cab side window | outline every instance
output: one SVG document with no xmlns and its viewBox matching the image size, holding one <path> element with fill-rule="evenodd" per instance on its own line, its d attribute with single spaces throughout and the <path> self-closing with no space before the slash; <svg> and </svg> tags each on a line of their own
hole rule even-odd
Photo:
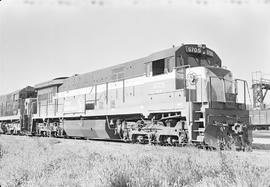
<svg viewBox="0 0 270 187">
<path fill-rule="evenodd" d="M 176 67 L 184 66 L 185 62 L 184 64 L 184 58 L 182 56 L 178 56 L 176 59 Z"/>
<path fill-rule="evenodd" d="M 160 74 L 164 74 L 165 66 L 165 61 L 164 59 L 160 59 L 160 60 L 153 61 L 152 64 L 153 76 L 160 75 Z"/>
<path fill-rule="evenodd" d="M 168 73 L 172 72 L 174 67 L 175 67 L 175 60 L 174 56 L 170 56 L 172 57 L 166 57 L 168 58 L 161 59 L 146 63 L 146 75 L 147 77 L 152 76 L 154 76 Z"/>
</svg>

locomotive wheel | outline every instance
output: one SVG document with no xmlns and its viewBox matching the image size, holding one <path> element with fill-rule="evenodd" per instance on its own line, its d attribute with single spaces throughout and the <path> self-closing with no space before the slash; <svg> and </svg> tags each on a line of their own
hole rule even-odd
<svg viewBox="0 0 270 187">
<path fill-rule="evenodd" d="M 146 141 L 146 137 L 145 139 L 143 135 L 134 134 L 133 136 L 132 134 L 132 141 L 131 139 L 132 143 L 134 143 L 145 144 L 147 140 Z"/>
<path fill-rule="evenodd" d="M 168 146 L 178 146 L 180 145 L 179 142 L 178 138 L 177 138 L 174 136 L 161 135 L 159 138 L 159 145 Z"/>
</svg>

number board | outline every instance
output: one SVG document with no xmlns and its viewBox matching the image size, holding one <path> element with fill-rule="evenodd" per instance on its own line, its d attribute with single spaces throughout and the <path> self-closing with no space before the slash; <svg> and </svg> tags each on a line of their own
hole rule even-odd
<svg viewBox="0 0 270 187">
<path fill-rule="evenodd" d="M 186 46 L 185 49 L 186 53 L 190 53 L 197 54 L 206 55 L 212 57 L 214 56 L 214 52 L 210 50 L 205 48 L 204 50 L 202 47 L 190 46 Z"/>
</svg>

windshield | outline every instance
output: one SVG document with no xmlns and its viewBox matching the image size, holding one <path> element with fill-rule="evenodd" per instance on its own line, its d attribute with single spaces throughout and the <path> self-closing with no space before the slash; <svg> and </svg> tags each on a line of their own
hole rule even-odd
<svg viewBox="0 0 270 187">
<path fill-rule="evenodd" d="M 197 57 L 189 56 L 187 59 L 188 64 L 191 66 L 217 66 L 219 65 L 215 65 L 215 64 L 210 57 L 199 58 Z"/>
</svg>

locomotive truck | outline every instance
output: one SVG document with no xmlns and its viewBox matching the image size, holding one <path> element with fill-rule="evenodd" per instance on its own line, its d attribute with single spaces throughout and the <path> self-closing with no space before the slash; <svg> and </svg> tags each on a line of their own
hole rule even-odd
<svg viewBox="0 0 270 187">
<path fill-rule="evenodd" d="M 47 135 L 93 139 L 120 140 L 134 142 L 167 145 L 183 145 L 189 143 L 197 145 L 207 145 L 213 147 L 231 147 L 235 144 L 242 149 L 249 145 L 252 141 L 251 130 L 249 126 L 249 113 L 246 107 L 246 82 L 239 79 L 234 80 L 231 72 L 226 68 L 222 67 L 222 63 L 216 52 L 203 45 L 191 44 L 185 44 L 157 52 L 143 58 L 87 73 L 68 77 L 60 77 L 34 86 L 33 98 L 30 103 L 32 110 L 28 114 L 22 113 L 20 117 L 15 118 L 9 113 L 1 113 L 0 121 L 3 127 L 18 121 L 32 135 Z M 5 111 L 7 105 L 3 101 L 1 111 Z M 23 115 L 32 120 L 25 121 Z M 15 94 L 10 94 L 12 98 Z"/>
</svg>

